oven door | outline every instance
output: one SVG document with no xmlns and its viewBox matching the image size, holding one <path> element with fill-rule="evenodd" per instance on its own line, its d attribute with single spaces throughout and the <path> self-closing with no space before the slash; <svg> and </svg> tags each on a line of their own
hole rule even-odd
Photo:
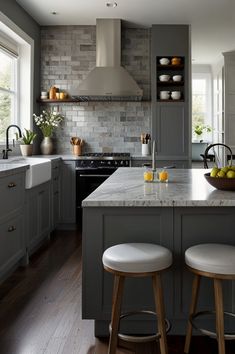
<svg viewBox="0 0 235 354">
<path fill-rule="evenodd" d="M 107 179 L 116 169 L 117 168 L 88 168 L 86 169 L 77 169 L 76 172 L 76 194 L 77 222 L 81 223 L 82 215 L 82 200 L 86 198 L 89 195 Z"/>
</svg>

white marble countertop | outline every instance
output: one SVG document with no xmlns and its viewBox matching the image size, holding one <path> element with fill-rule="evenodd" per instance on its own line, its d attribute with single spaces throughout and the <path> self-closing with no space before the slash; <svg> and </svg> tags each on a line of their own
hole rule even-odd
<svg viewBox="0 0 235 354">
<path fill-rule="evenodd" d="M 89 196 L 82 203 L 83 207 L 108 207 L 112 206 L 117 207 L 121 206 L 130 207 L 155 207 L 159 206 L 168 207 L 172 206 L 187 207 L 207 207 L 235 206 L 235 191 L 221 191 L 214 188 L 204 179 L 205 169 L 172 169 L 168 170 L 169 174 L 169 183 L 161 183 L 157 182 L 149 183 L 144 182 L 143 178 L 144 168 L 120 168 L 112 175 Z"/>
</svg>

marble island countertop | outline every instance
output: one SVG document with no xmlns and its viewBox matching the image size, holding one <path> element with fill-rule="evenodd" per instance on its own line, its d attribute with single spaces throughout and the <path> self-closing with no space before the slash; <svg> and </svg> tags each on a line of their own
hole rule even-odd
<svg viewBox="0 0 235 354">
<path fill-rule="evenodd" d="M 161 183 L 157 182 L 149 183 L 144 182 L 143 178 L 144 168 L 120 168 L 82 202 L 82 207 L 118 207 L 122 206 L 127 207 L 156 207 L 160 206 L 167 207 L 174 206 L 185 207 L 228 206 L 235 206 L 235 192 L 218 190 L 213 187 L 204 179 L 205 169 L 172 169 L 168 170 L 169 174 L 169 183 Z"/>
</svg>

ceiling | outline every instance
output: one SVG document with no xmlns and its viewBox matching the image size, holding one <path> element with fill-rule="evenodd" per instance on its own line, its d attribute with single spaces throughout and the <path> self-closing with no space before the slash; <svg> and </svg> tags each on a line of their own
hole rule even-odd
<svg viewBox="0 0 235 354">
<path fill-rule="evenodd" d="M 63 1 L 59 0 L 16 0 L 40 25 L 95 25 L 96 18 L 120 18 L 125 21 L 126 25 L 134 27 L 149 27 L 153 24 L 190 24 L 192 33 L 192 56 L 195 64 L 212 64 L 220 60 L 222 51 L 228 51 L 235 50 L 235 0 L 121 0 L 116 0 L 118 6 L 115 8 L 107 8 L 105 0 L 67 0 Z M 56 11 L 56 16 L 50 13 Z"/>
</svg>

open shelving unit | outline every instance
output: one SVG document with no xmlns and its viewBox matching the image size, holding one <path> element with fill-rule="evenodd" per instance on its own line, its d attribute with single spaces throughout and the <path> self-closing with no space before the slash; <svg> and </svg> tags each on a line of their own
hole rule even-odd
<svg viewBox="0 0 235 354">
<path fill-rule="evenodd" d="M 174 64 L 170 64 L 166 65 L 160 64 L 160 59 L 164 57 L 165 58 L 169 59 L 170 63 L 175 56 L 157 56 L 156 59 L 156 72 L 157 78 L 156 82 L 157 86 L 156 90 L 157 94 L 157 101 L 160 102 L 184 102 L 184 66 L 185 58 L 181 56 L 177 56 L 177 58 L 180 58 L 181 64 L 176 65 Z M 160 91 L 169 91 L 170 93 L 173 91 L 180 91 L 181 93 L 181 98 L 179 99 L 170 99 L 166 100 L 160 98 Z M 170 75 L 170 78 L 171 77 L 169 81 L 160 81 L 158 77 L 162 75 Z M 172 77 L 175 75 L 181 75 L 183 80 L 179 81 L 173 81 Z"/>
</svg>

